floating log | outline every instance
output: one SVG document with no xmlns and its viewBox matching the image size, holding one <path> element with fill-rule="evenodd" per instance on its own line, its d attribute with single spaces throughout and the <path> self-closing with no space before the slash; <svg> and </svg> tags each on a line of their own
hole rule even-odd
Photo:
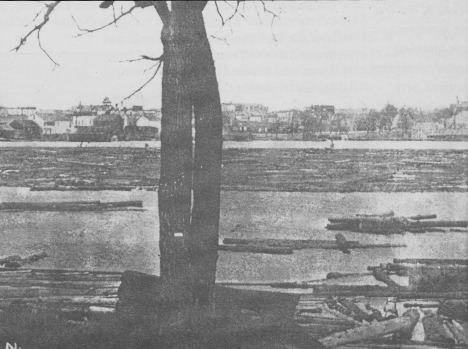
<svg viewBox="0 0 468 349">
<path fill-rule="evenodd" d="M 56 159 L 57 162 L 66 163 L 74 165 L 88 166 L 97 167 L 103 167 L 105 168 L 112 167 L 112 165 L 95 163 L 84 162 L 67 160 L 61 159 Z"/>
<path fill-rule="evenodd" d="M 372 275 L 372 273 L 346 273 L 334 272 L 330 272 L 326 274 L 326 279 L 335 279 L 347 277 L 361 276 L 365 276 Z"/>
<path fill-rule="evenodd" d="M 67 186 L 43 187 L 39 186 L 31 187 L 29 191 L 130 191 L 134 190 L 137 186 L 112 186 L 108 185 L 106 186 Z"/>
<path fill-rule="evenodd" d="M 420 221 L 422 220 L 410 221 L 404 217 L 329 217 L 330 224 L 325 227 L 329 230 L 345 230 L 365 233 L 378 234 L 401 234 L 407 231 L 423 233 L 430 228 L 442 228 L 459 227 L 464 228 L 468 226 L 468 221 Z M 427 216 L 415 216 L 411 218 L 420 217 L 433 217 L 433 215 Z"/>
<path fill-rule="evenodd" d="M 218 245 L 218 250 L 225 251 L 238 252 L 261 253 L 265 254 L 288 255 L 293 254 L 293 248 L 273 247 L 266 246 L 246 245 Z"/>
<path fill-rule="evenodd" d="M 343 306 L 350 310 L 353 314 L 352 317 L 356 320 L 360 322 L 364 320 L 370 322 L 373 320 L 373 315 L 367 313 L 357 306 L 356 304 L 349 300 L 343 297 L 338 297 L 338 302 Z"/>
<path fill-rule="evenodd" d="M 119 299 L 114 296 L 100 296 L 102 297 L 94 296 L 78 296 L 74 297 L 68 296 L 51 296 L 49 297 L 20 298 L 12 298 L 11 301 L 15 304 L 28 304 L 39 303 L 43 304 L 48 303 L 65 303 L 73 305 L 88 305 L 105 306 L 109 306 L 114 307 Z"/>
<path fill-rule="evenodd" d="M 23 211 L 92 211 L 126 207 L 143 207 L 142 201 L 129 201 L 111 202 L 89 201 L 72 201 L 70 202 L 16 202 L 0 203 L 0 211 L 4 210 Z"/>
<path fill-rule="evenodd" d="M 448 336 L 443 323 L 439 316 L 433 312 L 427 310 L 423 319 L 422 320 L 425 336 L 425 340 L 428 341 L 447 343 L 451 344 L 455 344 L 453 339 L 449 336 Z"/>
<path fill-rule="evenodd" d="M 394 281 L 387 275 L 382 268 L 378 267 L 373 269 L 373 275 L 376 280 L 379 281 L 383 282 L 392 288 L 398 288 L 401 286 Z"/>
<path fill-rule="evenodd" d="M 323 309 L 321 308 L 315 308 L 299 309 L 298 307 L 298 313 L 303 316 L 307 316 L 307 314 L 318 314 L 322 313 Z"/>
<path fill-rule="evenodd" d="M 458 227 L 465 228 L 468 226 L 468 222 L 466 221 L 449 221 L 443 220 L 445 221 L 425 221 L 411 222 L 409 226 L 411 228 L 420 228 L 439 227 Z"/>
<path fill-rule="evenodd" d="M 468 230 L 466 229 L 451 228 L 450 230 L 449 228 L 450 232 L 457 232 L 464 233 L 468 233 Z"/>
<path fill-rule="evenodd" d="M 297 317 L 296 322 L 304 324 L 306 323 L 309 324 L 332 325 L 337 325 L 346 326 L 350 328 L 356 327 L 356 323 L 355 322 L 344 319 L 328 317 L 311 316 L 311 317 L 298 318 Z"/>
<path fill-rule="evenodd" d="M 336 241 L 330 240 L 300 239 L 248 239 L 230 238 L 226 238 L 222 240 L 224 244 L 233 244 L 238 245 L 245 244 L 274 246 L 289 247 L 294 247 L 294 249 L 303 245 L 306 249 L 309 246 L 320 245 L 327 245 L 336 246 Z M 353 245 L 357 245 L 360 243 L 357 241 L 348 241 L 349 244 Z"/>
<path fill-rule="evenodd" d="M 350 245 L 344 236 L 340 233 L 339 233 L 335 235 L 337 245 L 342 252 L 346 254 L 350 254 L 349 247 L 350 249 Z"/>
<path fill-rule="evenodd" d="M 247 249 L 254 251 L 260 250 L 265 248 L 266 250 L 271 249 L 274 253 L 275 249 L 290 249 L 294 250 L 309 249 L 322 249 L 343 250 L 343 246 L 345 246 L 347 250 L 352 249 L 383 248 L 402 247 L 406 247 L 406 244 L 362 244 L 356 241 L 348 241 L 345 239 L 341 241 L 342 245 L 338 245 L 337 241 L 327 240 L 307 240 L 267 239 L 241 239 L 225 238 L 223 241 L 224 245 L 218 245 L 224 250 L 244 252 L 251 252 Z M 288 253 L 278 253 L 281 254 L 290 254 Z M 246 246 L 251 246 L 251 248 Z"/>
<path fill-rule="evenodd" d="M 397 332 L 412 332 L 419 319 L 419 314 L 417 310 L 408 310 L 402 317 L 380 322 L 373 323 L 368 325 L 355 328 L 346 331 L 333 334 L 319 340 L 325 347 L 336 347 L 350 343 L 354 343 L 364 341 L 381 337 L 385 335 Z"/>
<path fill-rule="evenodd" d="M 426 215 L 417 215 L 408 217 L 409 219 L 416 220 L 430 219 L 434 219 L 438 217 L 437 216 L 436 214 L 430 214 Z"/>
<path fill-rule="evenodd" d="M 455 339 L 456 340 L 456 344 L 461 345 L 465 345 L 465 347 L 468 343 L 468 336 L 454 324 L 452 322 L 448 321 L 443 321 L 444 325 L 448 328 L 450 332 Z"/>
<path fill-rule="evenodd" d="M 420 308 L 438 308 L 440 305 L 440 303 L 405 303 L 402 305 L 406 308 L 411 308 L 415 307 Z"/>
<path fill-rule="evenodd" d="M 392 262 L 397 263 L 404 264 L 402 263 L 411 264 L 418 264 L 439 265 L 468 265 L 468 259 L 401 259 L 395 258 Z"/>
<path fill-rule="evenodd" d="M 465 300 L 468 296 L 468 291 L 450 292 L 420 292 L 414 291 L 406 287 L 401 287 L 398 289 L 393 289 L 389 287 L 365 285 L 325 285 L 315 285 L 312 287 L 314 296 L 334 296 L 355 297 L 359 296 L 368 297 L 397 297 L 400 299 L 461 299 Z"/>
</svg>

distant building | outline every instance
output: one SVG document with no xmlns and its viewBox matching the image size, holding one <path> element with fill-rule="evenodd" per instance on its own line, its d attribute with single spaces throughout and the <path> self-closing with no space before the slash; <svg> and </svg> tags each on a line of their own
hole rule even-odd
<svg viewBox="0 0 468 349">
<path fill-rule="evenodd" d="M 96 119 L 97 115 L 91 115 L 93 114 L 89 115 L 77 115 L 72 117 L 72 122 L 75 127 L 92 127 L 94 124 L 94 120 Z"/>
<path fill-rule="evenodd" d="M 29 116 L 35 113 L 36 111 L 36 107 L 20 107 L 10 108 L 6 107 L 8 108 L 2 108 L 7 115 L 22 115 Z"/>
</svg>

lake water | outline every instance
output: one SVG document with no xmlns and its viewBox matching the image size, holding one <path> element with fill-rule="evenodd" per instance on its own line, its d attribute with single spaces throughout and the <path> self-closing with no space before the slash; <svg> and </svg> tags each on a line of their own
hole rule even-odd
<svg viewBox="0 0 468 349">
<path fill-rule="evenodd" d="M 146 211 L 89 212 L 68 213 L 60 212 L 0 212 L 0 256 L 17 255 L 25 256 L 43 251 L 47 252 L 51 257 L 35 263 L 33 267 L 106 270 L 123 270 L 130 269 L 157 274 L 159 265 L 157 193 L 144 191 L 118 192 L 29 192 L 27 188 L 0 188 L 1 201 L 9 201 L 142 200 Z M 397 215 L 407 216 L 422 213 L 437 213 L 439 219 L 466 220 L 468 215 L 468 196 L 464 193 L 296 193 L 274 192 L 222 192 L 220 237 L 263 238 L 334 239 L 335 232 L 324 230 L 328 216 L 349 214 L 379 212 L 392 209 Z M 382 262 L 391 262 L 393 258 L 466 258 L 468 250 L 468 233 L 437 233 L 378 236 L 356 233 L 343 233 L 347 238 L 365 243 L 407 243 L 407 248 L 352 250 L 351 254 L 330 250 L 307 250 L 297 251 L 292 255 L 272 255 L 220 252 L 218 266 L 218 281 L 283 281 L 310 280 L 324 277 L 329 271 L 352 272 L 365 272 L 368 265 L 376 265 Z"/>
<path fill-rule="evenodd" d="M 336 141 L 334 144 L 336 149 L 434 149 L 438 150 L 442 149 L 453 150 L 468 150 L 468 142 L 429 141 Z M 238 148 L 255 148 L 259 149 L 264 148 L 289 149 L 312 149 L 310 148 L 322 149 L 328 147 L 328 142 L 298 141 L 265 141 L 237 142 L 229 141 L 222 144 L 225 149 Z M 0 147 L 65 147 L 70 148 L 77 147 L 82 143 L 76 142 L 0 142 Z M 146 143 L 151 147 L 160 147 L 160 141 L 125 141 L 122 142 L 83 143 L 82 147 L 121 147 L 144 148 Z"/>
</svg>

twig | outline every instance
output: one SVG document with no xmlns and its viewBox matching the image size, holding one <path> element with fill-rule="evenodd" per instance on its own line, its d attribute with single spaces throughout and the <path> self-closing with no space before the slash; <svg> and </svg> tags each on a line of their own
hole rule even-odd
<svg viewBox="0 0 468 349">
<path fill-rule="evenodd" d="M 56 1 L 50 4 L 45 4 L 47 10 L 41 23 L 40 23 L 33 28 L 22 38 L 21 39 L 19 45 L 12 49 L 11 51 L 15 51 L 17 52 L 25 43 L 28 38 L 33 32 L 37 31 L 38 35 L 39 45 L 41 49 L 47 56 L 55 65 L 58 65 L 42 47 L 40 41 L 40 32 L 43 26 L 48 22 L 50 18 L 50 14 L 54 11 L 55 7 L 60 3 L 60 1 Z M 37 17 L 39 15 L 36 15 L 36 19 Z M 39 11 L 42 12 L 43 10 Z"/>
<path fill-rule="evenodd" d="M 213 38 L 221 41 L 227 45 L 230 46 L 226 39 L 221 38 L 216 36 L 212 34 L 212 35 L 209 36 Z"/>
<path fill-rule="evenodd" d="M 135 5 L 128 10 L 122 13 L 112 21 L 101 27 L 93 29 L 89 29 L 81 28 L 73 17 L 72 15 L 72 17 L 77 25 L 79 30 L 83 32 L 85 32 L 77 35 L 77 36 L 81 36 L 94 32 L 101 30 L 113 24 L 117 23 L 120 19 L 129 14 L 131 14 L 131 12 L 139 6 Z"/>
<path fill-rule="evenodd" d="M 144 60 L 159 61 L 161 61 L 163 59 L 163 55 L 162 55 L 159 57 L 152 57 L 145 55 L 141 55 L 141 58 L 128 60 L 120 61 L 118 62 L 132 62 Z"/>
<path fill-rule="evenodd" d="M 239 12 L 238 11 L 240 3 L 244 1 L 245 0 L 238 0 L 237 3 L 236 7 L 232 6 L 228 1 L 225 0 L 223 1 L 234 9 L 234 13 L 225 21 L 225 23 L 229 22 L 237 13 L 245 20 L 246 20 L 245 16 L 244 16 Z"/>
<path fill-rule="evenodd" d="M 159 64 L 155 72 L 149 80 L 139 88 L 131 94 L 123 99 L 121 103 L 135 95 L 135 94 L 139 92 L 150 82 L 154 79 L 158 72 L 162 64 L 163 60 L 161 60 L 157 63 Z"/>
<path fill-rule="evenodd" d="M 220 16 L 222 22 L 222 26 L 224 26 L 225 22 L 223 17 L 220 11 L 218 6 L 217 1 L 213 2 L 215 3 L 215 6 L 219 16 Z"/>
<path fill-rule="evenodd" d="M 42 46 L 40 38 L 40 29 L 37 34 L 38 43 L 40 48 L 46 55 L 54 64 L 54 66 L 53 70 L 54 70 L 56 66 L 61 66 L 56 62 L 54 61 L 48 53 Z"/>
<path fill-rule="evenodd" d="M 115 7 L 113 3 L 112 4 L 113 16 L 115 25 L 117 28 L 117 21 L 115 13 Z"/>
</svg>

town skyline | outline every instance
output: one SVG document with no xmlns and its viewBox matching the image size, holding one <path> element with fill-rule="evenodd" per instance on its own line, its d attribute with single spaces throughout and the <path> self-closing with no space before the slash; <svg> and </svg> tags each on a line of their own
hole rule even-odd
<svg viewBox="0 0 468 349">
<path fill-rule="evenodd" d="M 438 1 L 380 2 L 332 2 L 302 2 L 271 4 L 271 10 L 279 15 L 271 25 L 272 17 L 247 4 L 242 16 L 235 17 L 223 27 L 215 8 L 207 8 L 206 20 L 217 69 L 222 101 L 226 103 L 258 103 L 268 106 L 270 110 L 299 109 L 311 104 L 334 105 L 338 108 L 356 108 L 381 109 L 388 103 L 398 106 L 427 109 L 442 108 L 468 97 L 468 33 L 468 4 L 463 1 L 454 0 L 445 2 Z M 116 27 L 112 26 L 98 33 L 75 37 L 79 32 L 71 17 L 71 12 L 81 27 L 94 28 L 112 18 L 112 14 L 96 8 L 96 4 L 72 3 L 59 7 L 41 36 L 42 47 L 61 65 L 53 70 L 53 64 L 37 45 L 36 38 L 30 38 L 32 44 L 21 48 L 18 52 L 9 52 L 28 28 L 23 26 L 31 21 L 42 5 L 30 3 L 12 4 L 1 2 L 0 25 L 5 33 L 0 40 L 0 61 L 4 69 L 0 91 L 0 104 L 9 107 L 30 105 L 42 109 L 64 109 L 81 101 L 85 103 L 99 103 L 105 93 L 117 104 L 142 85 L 151 75 L 151 71 L 144 73 L 151 66 L 149 61 L 121 62 L 138 58 L 143 54 L 157 57 L 162 50 L 158 33 L 161 25 L 153 13 L 146 11 L 135 12 L 135 19 L 128 18 Z M 148 108 L 160 108 L 160 75 L 142 91 L 126 102 L 130 105 L 144 105 Z M 316 31 L 313 23 L 329 29 Z M 220 9 L 228 16 L 229 5 Z M 141 33 L 142 26 L 148 29 Z"/>
</svg>

